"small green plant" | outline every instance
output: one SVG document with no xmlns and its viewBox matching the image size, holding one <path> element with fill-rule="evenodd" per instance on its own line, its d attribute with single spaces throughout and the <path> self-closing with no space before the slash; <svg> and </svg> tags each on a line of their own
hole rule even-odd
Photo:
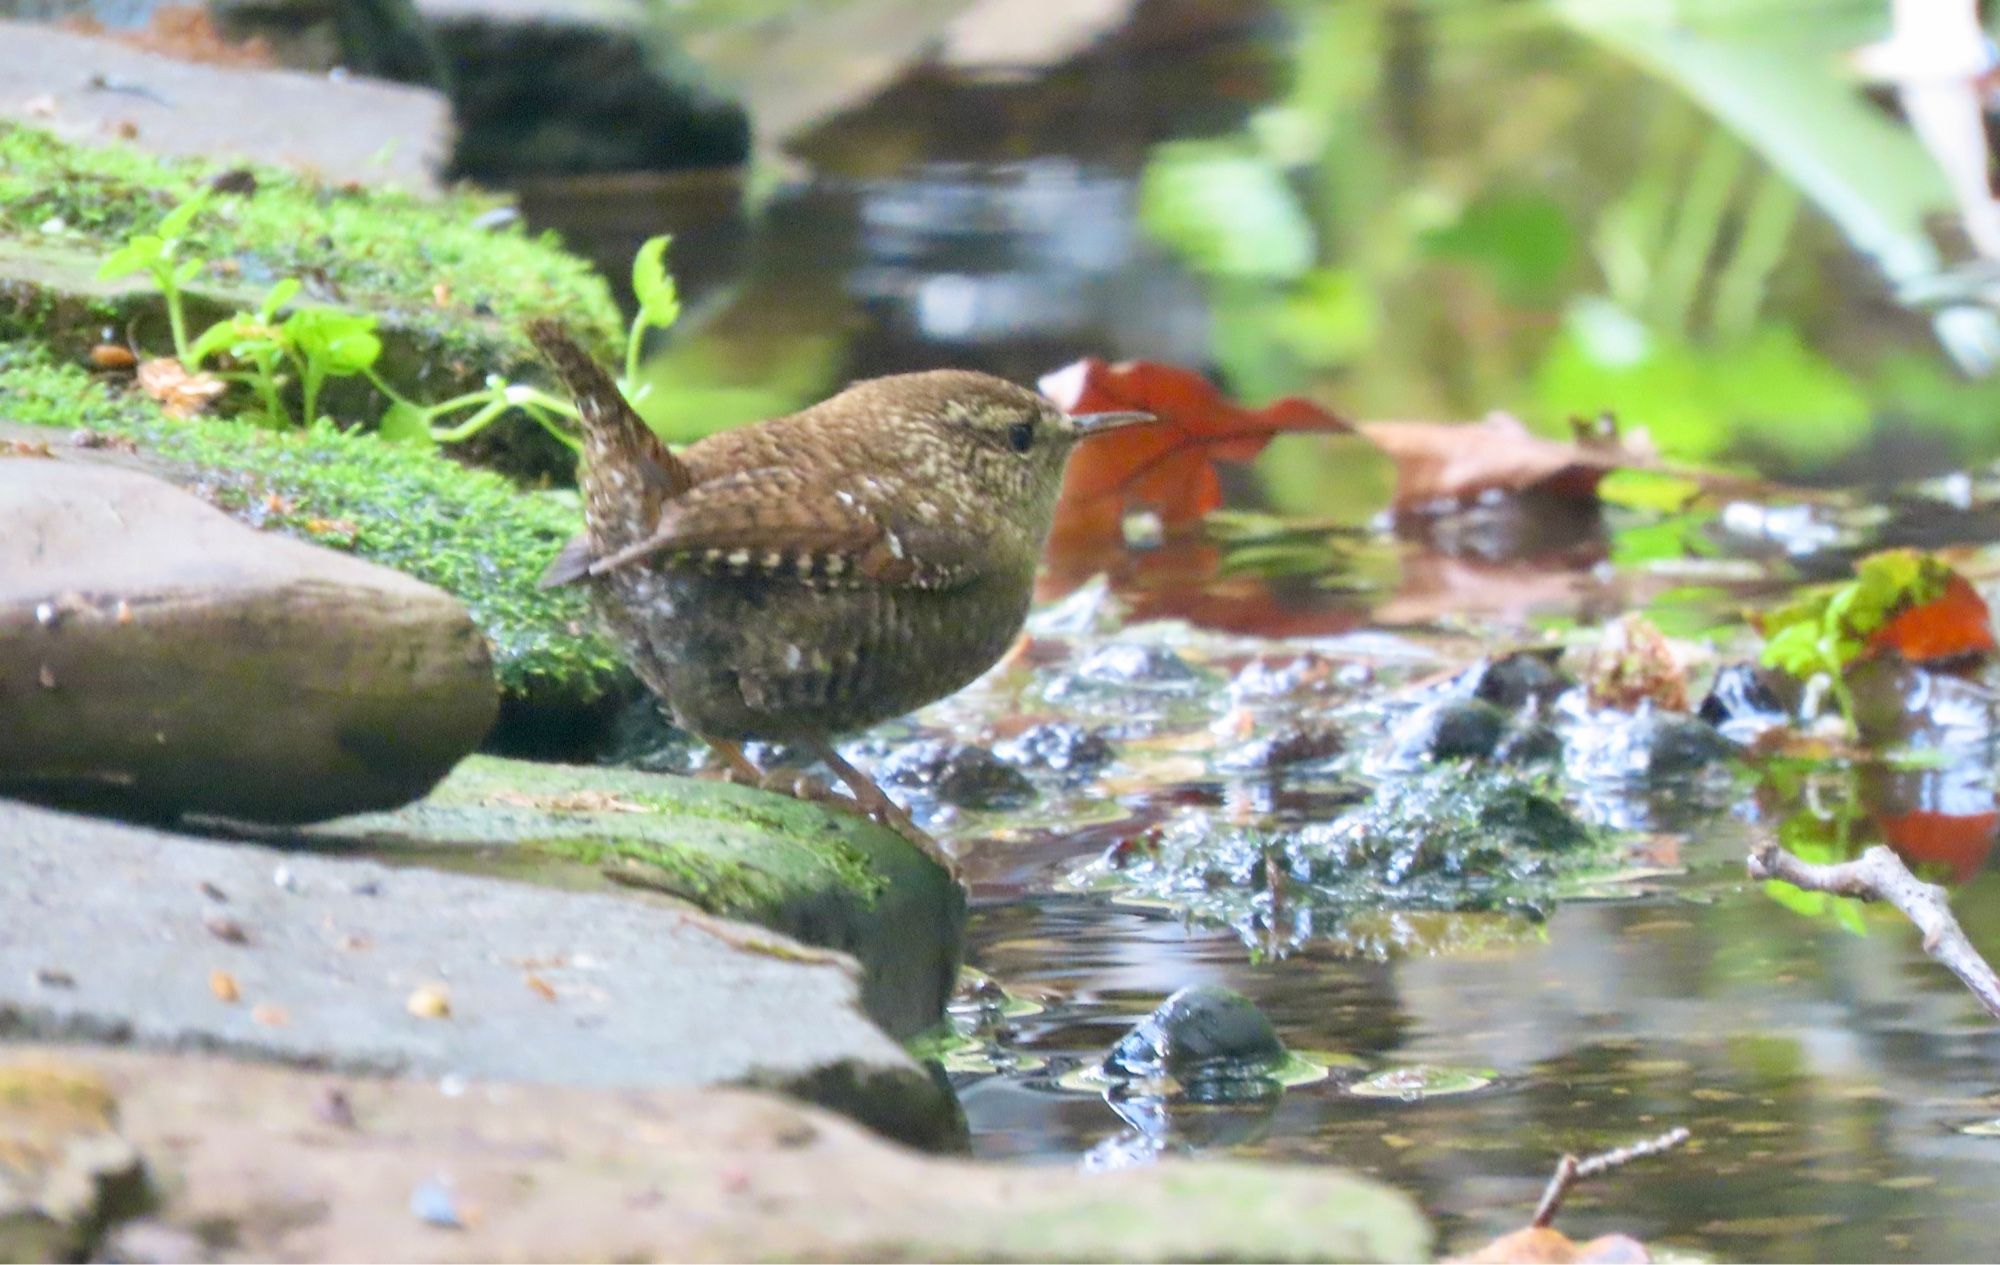
<svg viewBox="0 0 2000 1265">
<path fill-rule="evenodd" d="M 208 203 L 209 191 L 203 188 L 166 214 L 153 232 L 134 236 L 102 262 L 97 277 L 108 280 L 143 273 L 149 275 L 165 300 L 176 357 L 191 364 L 182 292 L 207 264 L 204 259 L 183 254 L 189 228 Z"/>
<path fill-rule="evenodd" d="M 1846 677 L 1855 664 L 1885 648 L 1905 652 L 1908 648 L 1889 635 L 1892 623 L 1912 612 L 1932 608 L 1931 627 L 1909 634 L 1934 642 L 1941 632 L 1974 643 L 1986 630 L 1984 605 L 1974 596 L 1966 609 L 1946 605 L 1944 600 L 1961 581 L 1944 561 L 1916 550 L 1904 549 L 1879 552 L 1856 562 L 1854 579 L 1841 584 L 1809 588 L 1757 621 L 1766 639 L 1760 661 L 1805 682 L 1823 674 L 1851 734 L 1855 733 L 1855 702 Z M 1976 625 L 1961 634 L 1946 621 L 1972 620 Z"/>
<path fill-rule="evenodd" d="M 219 351 L 246 368 L 221 374 L 227 380 L 247 383 L 257 392 L 266 420 L 275 426 L 318 421 L 320 394 L 327 380 L 367 374 L 371 377 L 382 348 L 375 317 L 325 305 L 300 305 L 280 322 L 277 313 L 300 289 L 298 281 L 287 278 L 274 285 L 255 314 L 238 314 L 207 329 L 182 356 L 191 367 L 197 367 Z M 283 402 L 282 387 L 287 368 L 301 384 L 301 416 L 294 420 Z"/>
<path fill-rule="evenodd" d="M 330 379 L 364 376 L 391 401 L 376 429 L 385 440 L 431 444 L 466 440 L 511 410 L 521 411 L 570 448 L 580 446 L 571 429 L 577 415 L 571 402 L 534 387 L 490 375 L 482 389 L 426 405 L 400 394 L 376 369 L 383 348 L 375 316 L 322 304 L 299 306 L 280 316 L 301 290 L 296 278 L 276 282 L 256 312 L 232 315 L 189 341 L 182 292 L 206 264 L 184 251 L 190 228 L 209 200 L 204 189 L 170 211 L 153 231 L 131 238 L 100 265 L 99 276 L 107 279 L 145 273 L 158 286 L 167 307 L 176 358 L 192 370 L 221 355 L 235 366 L 218 371 L 223 380 L 245 385 L 255 393 L 263 419 L 275 428 L 317 423 L 321 391 Z M 635 403 L 647 390 L 639 379 L 640 358 L 647 330 L 669 328 L 679 317 L 677 290 L 665 262 L 670 239 L 662 234 L 645 242 L 635 256 L 631 280 L 639 306 L 628 331 L 621 388 Z M 300 411 L 295 417 L 284 401 L 289 381 L 299 383 Z"/>
</svg>

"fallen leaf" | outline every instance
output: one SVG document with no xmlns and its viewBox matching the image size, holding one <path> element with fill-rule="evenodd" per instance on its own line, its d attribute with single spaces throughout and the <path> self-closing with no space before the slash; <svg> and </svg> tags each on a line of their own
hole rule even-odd
<svg viewBox="0 0 2000 1265">
<path fill-rule="evenodd" d="M 1952 570 L 1945 580 L 1941 595 L 1894 615 L 1867 640 L 1870 654 L 1893 650 L 1908 662 L 1927 663 L 1993 653 L 1995 646 L 1990 611 L 1986 602 L 1963 576 Z"/>
<path fill-rule="evenodd" d="M 233 975 L 223 970 L 213 970 L 209 977 L 209 987 L 212 994 L 220 1001 L 232 1004 L 240 999 L 240 989 Z"/>
<path fill-rule="evenodd" d="M 1395 509 L 1400 512 L 1442 503 L 1459 504 L 1489 493 L 1535 493 L 1575 499 L 1593 499 L 1602 477 L 1619 468 L 1653 465 L 1658 455 L 1643 441 L 1615 434 L 1591 435 L 1578 442 L 1561 442 L 1534 435 L 1518 418 L 1497 410 L 1475 424 L 1404 421 L 1361 422 L 1355 429 L 1390 455 L 1396 470 Z"/>
<path fill-rule="evenodd" d="M 524 982 L 529 989 L 545 1000 L 553 1002 L 559 999 L 556 991 L 547 981 L 532 973 L 524 974 Z"/>
<path fill-rule="evenodd" d="M 160 403 L 168 416 L 183 419 L 205 413 L 228 387 L 225 382 L 207 373 L 190 373 L 177 359 L 157 358 L 142 362 L 137 369 L 137 383 L 150 396 Z"/>
<path fill-rule="evenodd" d="M 88 360 L 91 367 L 100 370 L 132 370 L 138 363 L 136 354 L 128 347 L 113 343 L 101 343 L 89 348 Z"/>
<path fill-rule="evenodd" d="M 1631 712 L 1647 701 L 1662 709 L 1681 712 L 1688 711 L 1687 668 L 1665 635 L 1645 616 L 1632 612 L 1606 625 L 1583 673 L 1592 705 Z"/>
<path fill-rule="evenodd" d="M 1145 410 L 1161 420 L 1155 425 L 1129 428 L 1079 445 L 1068 464 L 1052 537 L 1060 546 L 1120 540 L 1126 511 L 1142 507 L 1156 511 L 1167 529 L 1188 525 L 1223 503 L 1215 462 L 1252 460 L 1276 434 L 1296 432 L 1347 433 L 1353 426 L 1303 397 L 1287 397 L 1254 411 L 1227 400 L 1204 376 L 1185 369 L 1146 360 L 1111 364 L 1092 356 L 1041 378 L 1040 389 L 1069 413 Z"/>
<path fill-rule="evenodd" d="M 1530 1227 L 1498 1237 L 1472 1254 L 1452 1259 L 1465 1265 L 1641 1265 L 1652 1260 L 1648 1249 L 1637 1240 L 1625 1235 L 1610 1234 L 1579 1244 L 1556 1230 L 1544 1227 Z"/>
<path fill-rule="evenodd" d="M 46 442 L 14 438 L 0 440 L 0 455 L 15 457 L 30 457 L 52 459 L 56 456 L 50 445 Z"/>
<path fill-rule="evenodd" d="M 646 805 L 621 798 L 608 791 L 585 789 L 561 794 L 540 795 L 514 790 L 498 790 L 486 797 L 488 803 L 536 809 L 544 811 L 578 813 L 601 812 L 641 813 L 649 811 Z"/>
<path fill-rule="evenodd" d="M 270 1027 L 283 1027 L 289 1025 L 290 1017 L 288 1009 L 277 1004 L 265 1003 L 252 1008 L 251 1019 L 260 1025 Z"/>
</svg>

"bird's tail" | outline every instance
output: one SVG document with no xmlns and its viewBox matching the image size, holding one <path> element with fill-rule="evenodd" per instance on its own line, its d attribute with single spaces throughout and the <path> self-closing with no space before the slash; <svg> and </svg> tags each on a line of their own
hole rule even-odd
<svg viewBox="0 0 2000 1265">
<path fill-rule="evenodd" d="M 580 477 L 590 554 L 601 556 L 635 542 L 651 534 L 664 504 L 692 487 L 691 473 L 634 411 L 608 372 L 584 349 L 560 321 L 538 318 L 527 323 L 525 333 L 547 359 L 578 408 L 585 443 Z"/>
</svg>

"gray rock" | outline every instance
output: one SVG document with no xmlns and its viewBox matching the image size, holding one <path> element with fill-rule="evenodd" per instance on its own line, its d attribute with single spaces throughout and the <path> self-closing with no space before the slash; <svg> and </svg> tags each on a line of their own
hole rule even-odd
<svg viewBox="0 0 2000 1265">
<path fill-rule="evenodd" d="M 626 1088 L 759 1084 L 829 1105 L 914 1145 L 950 1146 L 963 1130 L 952 1099 L 861 1013 L 853 962 L 765 931 L 632 899 L 201 841 L 18 805 L 0 809 L 0 1034 L 210 1051 L 340 1071 Z M 42 984 L 51 971 L 68 976 L 70 987 Z"/>
<path fill-rule="evenodd" d="M 1020 770 L 1007 763 L 988 748 L 954 741 L 931 740 L 903 745 L 877 766 L 877 777 L 892 785 L 920 791 L 942 802 L 976 810 L 1018 808 L 1033 802 L 1037 795 L 1033 785 Z"/>
<path fill-rule="evenodd" d="M 165 57 L 113 41 L 35 25 L 0 21 L 0 118 L 16 120 L 80 143 L 102 143 L 109 135 L 125 135 L 130 144 L 154 154 L 254 161 L 310 169 L 332 183 L 391 184 L 414 191 L 433 191 L 450 148 L 452 131 L 448 105 L 442 94 L 414 87 L 359 80 L 332 82 L 324 76 L 287 71 L 211 66 Z"/>
<path fill-rule="evenodd" d="M 498 702 L 488 648 L 464 609 L 445 593 L 392 571 L 285 537 L 258 533 L 161 480 L 111 467 L 21 458 L 0 461 L 0 715 L 0 793 L 150 815 L 200 812 L 269 821 L 303 821 L 400 804 L 422 794 L 479 742 L 493 721 Z"/>
<path fill-rule="evenodd" d="M 745 787 L 616 769 L 502 760 L 480 755 L 465 759 L 424 801 L 393 812 L 360 815 L 312 827 L 304 833 L 311 846 L 373 852 L 399 860 L 564 886 L 619 884 L 628 894 L 659 893 L 722 917 L 760 924 L 813 945 L 851 954 L 862 966 L 861 995 L 866 1012 L 893 1036 L 906 1039 L 939 1023 L 959 970 L 965 905 L 963 890 L 937 865 L 900 836 L 851 812 Z"/>
<path fill-rule="evenodd" d="M 111 1236 L 109 1248 L 172 1254 L 205 1246 L 192 1260 L 1204 1260 L 1429 1260 L 1431 1234 L 1408 1196 L 1331 1167 L 1173 1161 L 1084 1180 L 1065 1168 L 972 1163 L 913 1154 L 824 1113 L 738 1090 L 619 1091 L 481 1082 L 449 1090 L 433 1084 L 125 1051 L 43 1048 L 16 1055 L 61 1061 L 103 1077 L 117 1097 L 121 1131 L 162 1177 L 162 1207 Z M 456 1216 L 463 1228 L 443 1228 L 420 1213 Z M 350 1107 L 338 1120 L 321 1109 L 332 1098 Z"/>
<path fill-rule="evenodd" d="M 1287 1057 L 1284 1047 L 1268 1018 L 1246 996 L 1221 986 L 1197 985 L 1178 990 L 1120 1040 L 1103 1060 L 1106 1073 L 1140 1079 L 1170 1076 L 1188 1092 L 1205 1098 L 1255 1097 L 1279 1091 L 1277 1077 Z"/>
</svg>

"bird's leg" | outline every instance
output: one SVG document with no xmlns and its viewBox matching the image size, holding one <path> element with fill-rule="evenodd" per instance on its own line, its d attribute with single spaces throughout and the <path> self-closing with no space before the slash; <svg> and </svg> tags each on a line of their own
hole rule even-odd
<svg viewBox="0 0 2000 1265">
<path fill-rule="evenodd" d="M 747 758 L 740 745 L 732 741 L 702 736 L 702 740 L 722 759 L 724 766 L 723 776 L 725 780 L 741 785 L 757 786 L 761 784 L 763 775 L 756 765 Z"/>
<path fill-rule="evenodd" d="M 732 784 L 752 787 L 782 794 L 809 802 L 832 802 L 838 798 L 824 781 L 797 768 L 778 768 L 761 770 L 748 757 L 737 742 L 703 736 L 703 740 L 725 762 L 721 777 Z"/>
<path fill-rule="evenodd" d="M 916 825 L 906 812 L 869 776 L 841 757 L 830 741 L 815 734 L 804 740 L 818 758 L 845 783 L 854 797 L 854 805 L 860 812 L 892 829 L 941 866 L 955 882 L 963 882 L 956 862 L 933 837 Z"/>
</svg>

